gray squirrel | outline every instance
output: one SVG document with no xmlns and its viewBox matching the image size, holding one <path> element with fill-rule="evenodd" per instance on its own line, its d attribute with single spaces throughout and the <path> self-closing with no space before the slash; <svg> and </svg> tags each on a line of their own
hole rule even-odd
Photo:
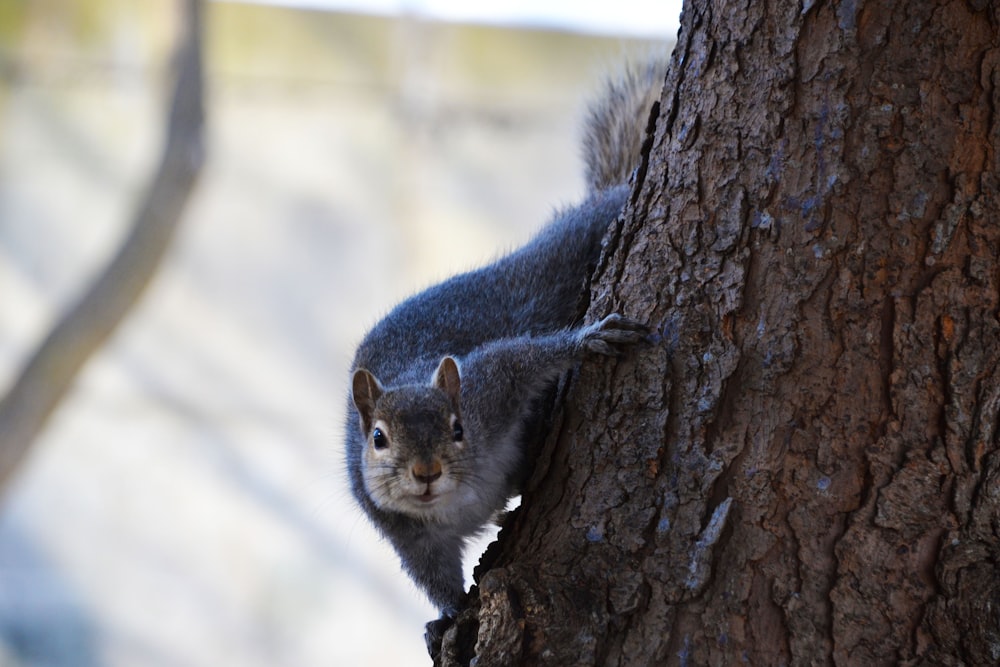
<svg viewBox="0 0 1000 667">
<path fill-rule="evenodd" d="M 451 278 L 405 300 L 373 327 L 360 343 L 351 367 L 351 394 L 347 408 L 346 459 L 352 493 L 372 523 L 394 546 L 405 569 L 447 619 L 455 617 L 465 597 L 461 558 L 465 540 L 478 534 L 518 491 L 526 466 L 527 439 L 538 423 L 537 400 L 588 353 L 611 355 L 646 338 L 647 327 L 615 313 L 587 326 L 578 322 L 579 299 L 600 254 L 603 235 L 625 206 L 630 174 L 638 164 L 649 114 L 662 86 L 665 64 L 656 62 L 627 68 L 621 76 L 609 81 L 603 95 L 591 106 L 584 136 L 589 196 L 578 206 L 559 212 L 529 243 L 487 266 Z"/>
</svg>

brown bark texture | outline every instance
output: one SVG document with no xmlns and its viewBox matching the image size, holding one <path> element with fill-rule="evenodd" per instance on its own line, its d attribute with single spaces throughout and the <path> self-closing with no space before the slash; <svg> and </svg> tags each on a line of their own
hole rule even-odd
<svg viewBox="0 0 1000 667">
<path fill-rule="evenodd" d="M 1000 158 L 1000 8 L 987 0 L 800 1 L 742 2 L 686 2 L 647 162 L 639 169 L 629 205 L 613 230 L 592 286 L 590 320 L 614 311 L 649 322 L 662 339 L 616 360 L 586 362 L 574 378 L 517 514 L 511 518 L 480 576 L 469 608 L 445 637 L 440 664 L 515 665 L 889 665 L 991 665 L 1000 663 Z"/>
</svg>

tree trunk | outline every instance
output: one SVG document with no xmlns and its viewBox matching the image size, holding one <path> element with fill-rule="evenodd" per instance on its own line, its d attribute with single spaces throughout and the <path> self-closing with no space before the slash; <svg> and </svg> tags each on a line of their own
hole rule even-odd
<svg viewBox="0 0 1000 667">
<path fill-rule="evenodd" d="M 590 320 L 616 310 L 656 326 L 663 339 L 616 361 L 588 361 L 575 378 L 517 515 L 508 524 L 468 609 L 446 637 L 440 663 L 489 665 L 818 664 L 996 664 L 1000 659 L 1000 206 L 1000 11 L 992 1 L 757 2 L 685 2 L 682 28 L 668 74 L 649 158 L 593 281 Z"/>
</svg>

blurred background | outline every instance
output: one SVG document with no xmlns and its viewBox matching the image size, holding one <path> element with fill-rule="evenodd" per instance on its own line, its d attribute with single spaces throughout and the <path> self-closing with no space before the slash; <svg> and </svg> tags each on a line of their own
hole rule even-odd
<svg viewBox="0 0 1000 667">
<path fill-rule="evenodd" d="M 248 666 L 427 665 L 422 624 L 436 615 L 353 505 L 342 470 L 341 442 L 347 366 L 362 334 L 402 296 L 527 240 L 556 207 L 576 201 L 584 193 L 578 134 L 587 97 L 627 54 L 642 57 L 670 50 L 679 8 L 673 2 L 535 2 L 459 3 L 376 0 L 296 3 L 206 2 L 204 39 L 208 158 L 171 248 L 151 287 L 109 341 L 89 362 L 0 497 L 0 666 Z M 159 157 L 182 13 L 176 0 L 0 0 L 0 395 L 7 391 L 33 348 L 115 252 Z"/>
</svg>

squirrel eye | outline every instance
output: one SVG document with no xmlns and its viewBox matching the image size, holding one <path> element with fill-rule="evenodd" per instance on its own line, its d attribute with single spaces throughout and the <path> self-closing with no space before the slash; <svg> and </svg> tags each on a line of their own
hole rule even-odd
<svg viewBox="0 0 1000 667">
<path fill-rule="evenodd" d="M 372 433 L 372 438 L 375 449 L 386 449 L 389 445 L 388 438 L 380 428 L 376 427 Z"/>
<path fill-rule="evenodd" d="M 458 442 L 463 440 L 464 432 L 463 428 L 460 422 L 455 421 L 453 425 L 453 440 Z"/>
</svg>

